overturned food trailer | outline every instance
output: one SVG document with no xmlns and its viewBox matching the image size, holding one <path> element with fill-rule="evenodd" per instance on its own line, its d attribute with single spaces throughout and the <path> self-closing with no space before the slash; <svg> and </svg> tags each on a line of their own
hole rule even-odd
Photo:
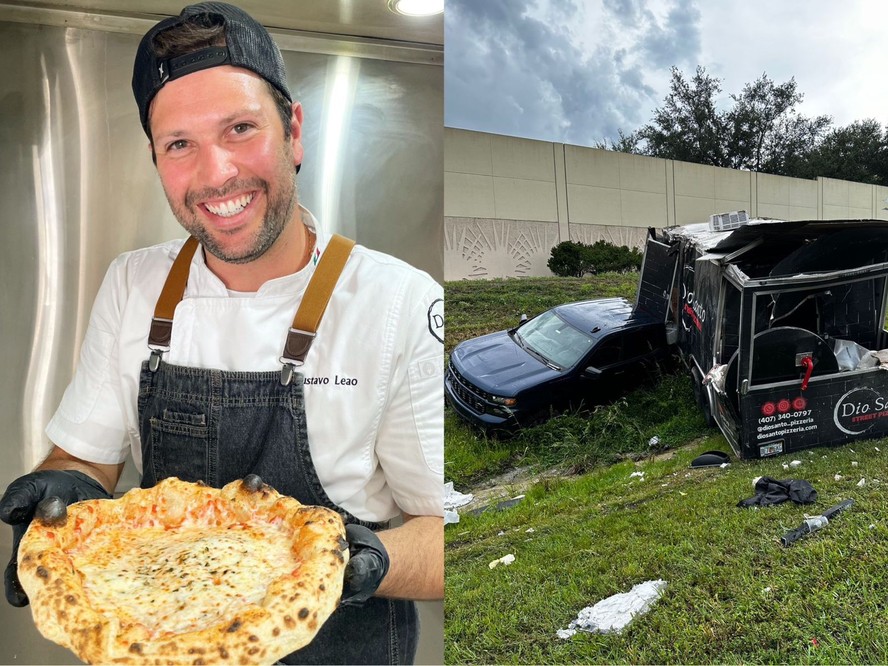
<svg viewBox="0 0 888 666">
<path fill-rule="evenodd" d="M 885 329 L 886 286 L 888 282 L 888 221 L 873 220 L 783 221 L 764 219 L 744 220 L 742 214 L 730 230 L 720 230 L 718 215 L 706 223 L 652 231 L 648 239 L 635 307 L 664 318 L 669 336 L 692 375 L 696 399 L 710 424 L 717 424 L 740 458 L 759 458 L 808 448 L 888 435 L 888 333 Z"/>
</svg>

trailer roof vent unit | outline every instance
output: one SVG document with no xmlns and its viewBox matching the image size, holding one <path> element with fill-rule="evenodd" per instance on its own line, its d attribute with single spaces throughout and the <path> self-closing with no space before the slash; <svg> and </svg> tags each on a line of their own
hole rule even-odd
<svg viewBox="0 0 888 666">
<path fill-rule="evenodd" d="M 726 213 L 711 215 L 709 221 L 709 226 L 711 231 L 731 231 L 745 225 L 748 221 L 748 216 L 745 210 Z"/>
</svg>

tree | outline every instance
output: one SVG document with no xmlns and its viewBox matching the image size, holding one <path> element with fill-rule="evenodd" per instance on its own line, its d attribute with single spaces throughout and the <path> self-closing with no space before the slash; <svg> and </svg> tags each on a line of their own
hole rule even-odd
<svg viewBox="0 0 888 666">
<path fill-rule="evenodd" d="M 730 95 L 735 104 L 725 115 L 727 132 L 725 153 L 728 159 L 727 166 L 788 176 L 799 167 L 804 158 L 814 147 L 832 120 L 827 116 L 808 118 L 800 115 L 795 107 L 802 102 L 804 95 L 798 91 L 794 77 L 782 84 L 776 85 L 764 72 L 761 77 L 752 83 L 746 84 L 739 95 Z"/>
<path fill-rule="evenodd" d="M 829 116 L 805 117 L 796 108 L 804 100 L 794 78 L 777 85 L 765 73 L 753 83 L 746 84 L 740 93 L 730 95 L 733 105 L 723 110 L 718 109 L 718 96 L 722 89 L 720 80 L 707 74 L 704 67 L 698 66 L 694 75 L 689 81 L 678 68 L 672 67 L 670 89 L 662 106 L 655 109 L 652 121 L 630 135 L 620 134 L 619 146 L 627 152 L 729 168 L 753 170 L 782 175 L 799 175 L 810 153 L 818 144 L 831 125 Z"/>
<path fill-rule="evenodd" d="M 663 106 L 656 109 L 651 123 L 640 128 L 635 134 L 635 142 L 645 142 L 640 151 L 647 155 L 717 166 L 725 166 L 725 116 L 716 109 L 717 94 L 721 92 L 721 84 L 719 80 L 708 75 L 704 67 L 698 66 L 692 80 L 688 81 L 676 66 L 671 69 L 670 91 L 664 100 Z"/>
<path fill-rule="evenodd" d="M 637 133 L 626 134 L 620 129 L 618 132 L 618 141 L 610 141 L 606 139 L 596 142 L 592 147 L 597 149 L 608 150 L 632 154 L 639 154 L 639 138 Z"/>
<path fill-rule="evenodd" d="M 809 154 L 799 170 L 799 177 L 815 178 L 819 176 L 843 179 L 857 182 L 888 185 L 888 135 L 874 118 L 860 121 L 856 121 L 847 126 L 831 130 Z"/>
</svg>

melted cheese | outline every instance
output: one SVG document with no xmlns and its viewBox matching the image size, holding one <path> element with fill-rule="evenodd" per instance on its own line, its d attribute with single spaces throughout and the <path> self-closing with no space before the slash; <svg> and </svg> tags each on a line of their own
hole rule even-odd
<svg viewBox="0 0 888 666">
<path fill-rule="evenodd" d="M 146 627 L 152 636 L 198 630 L 234 616 L 243 605 L 262 601 L 269 584 L 276 578 L 294 572 L 298 566 L 283 532 L 271 525 L 264 524 L 258 527 L 240 524 L 225 528 L 202 528 L 185 526 L 177 530 L 167 530 L 162 527 L 142 527 L 125 530 L 97 528 L 79 548 L 71 553 L 74 566 L 84 575 L 84 587 L 93 607 L 118 616 L 126 616 Z"/>
</svg>

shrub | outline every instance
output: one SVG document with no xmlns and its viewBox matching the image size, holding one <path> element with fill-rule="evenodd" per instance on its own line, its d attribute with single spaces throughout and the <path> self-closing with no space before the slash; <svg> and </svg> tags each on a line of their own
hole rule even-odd
<svg viewBox="0 0 888 666">
<path fill-rule="evenodd" d="M 587 245 L 572 241 L 564 241 L 552 248 L 550 258 L 547 263 L 548 268 L 555 274 L 562 277 L 581 277 L 588 272 L 591 266 L 587 257 Z"/>
<path fill-rule="evenodd" d="M 596 274 L 603 272 L 635 270 L 640 268 L 643 254 L 639 250 L 625 246 L 617 246 L 601 239 L 591 245 L 570 241 L 565 241 L 552 248 L 550 258 L 547 263 L 548 268 L 556 275 L 564 277 L 581 277 L 587 273 Z"/>
</svg>

